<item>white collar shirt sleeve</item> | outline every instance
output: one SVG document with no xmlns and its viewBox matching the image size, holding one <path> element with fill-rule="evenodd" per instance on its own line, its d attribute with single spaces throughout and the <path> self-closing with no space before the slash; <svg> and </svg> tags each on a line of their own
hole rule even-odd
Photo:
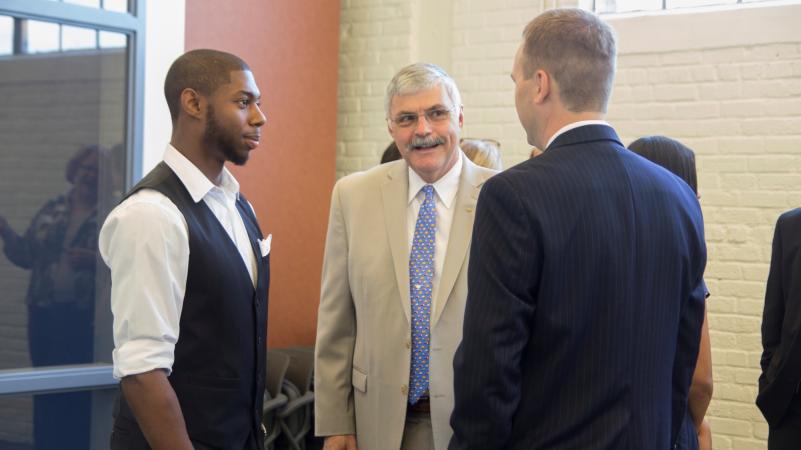
<svg viewBox="0 0 801 450">
<path fill-rule="evenodd" d="M 152 189 L 143 189 L 129 197 L 110 213 L 99 234 L 99 247 L 101 256 L 112 272 L 111 306 L 114 318 L 113 331 L 115 348 L 112 354 L 115 379 L 156 369 L 163 369 L 170 373 L 174 359 L 174 351 L 179 335 L 179 326 L 188 273 L 189 255 L 188 228 L 185 220 L 175 204 L 162 194 Z M 204 201 L 238 249 L 254 285 L 256 281 L 256 259 L 241 216 L 236 207 L 239 185 L 225 168 L 216 187 L 189 161 L 172 146 L 168 146 L 164 160 L 186 187 L 195 202 Z"/>
</svg>

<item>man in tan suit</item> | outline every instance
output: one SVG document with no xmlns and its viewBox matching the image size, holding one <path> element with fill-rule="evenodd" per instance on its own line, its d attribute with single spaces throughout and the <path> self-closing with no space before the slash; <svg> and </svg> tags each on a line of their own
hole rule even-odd
<svg viewBox="0 0 801 450">
<path fill-rule="evenodd" d="M 472 164 L 463 154 L 458 145 L 463 118 L 460 96 L 453 79 L 436 65 L 416 63 L 401 70 L 388 85 L 385 102 L 388 129 L 404 158 L 340 179 L 333 190 L 325 253 L 317 335 L 315 378 L 315 405 L 316 435 L 326 437 L 325 450 L 446 449 L 452 432 L 448 421 L 453 407 L 453 356 L 461 338 L 467 286 L 467 258 L 473 222 L 473 214 L 480 187 L 495 172 Z"/>
</svg>

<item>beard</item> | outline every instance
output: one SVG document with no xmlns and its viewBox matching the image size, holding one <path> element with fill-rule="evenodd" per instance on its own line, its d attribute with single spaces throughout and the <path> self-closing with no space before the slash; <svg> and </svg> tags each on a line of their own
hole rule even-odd
<svg viewBox="0 0 801 450">
<path fill-rule="evenodd" d="M 213 107 L 209 104 L 208 108 L 203 140 L 204 145 L 211 148 L 218 148 L 222 153 L 226 161 L 229 161 L 236 165 L 243 165 L 247 162 L 249 155 L 248 151 L 241 152 L 237 150 L 241 145 L 234 137 L 227 133 L 220 125 L 216 118 Z"/>
</svg>

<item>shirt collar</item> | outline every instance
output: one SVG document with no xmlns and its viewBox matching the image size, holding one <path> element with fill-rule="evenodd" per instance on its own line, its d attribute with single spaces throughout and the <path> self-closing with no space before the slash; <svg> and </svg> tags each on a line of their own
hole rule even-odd
<svg viewBox="0 0 801 450">
<path fill-rule="evenodd" d="M 459 155 L 456 162 L 452 168 L 438 180 L 432 184 L 433 188 L 440 200 L 446 208 L 450 209 L 455 199 L 458 189 L 460 177 L 463 165 L 462 158 L 461 149 L 457 148 Z M 409 178 L 408 203 L 409 205 L 420 191 L 427 183 L 410 167 L 408 167 Z"/>
<path fill-rule="evenodd" d="M 554 141 L 557 137 L 566 132 L 579 127 L 587 125 L 602 125 L 611 126 L 609 123 L 603 120 L 585 120 L 583 121 L 579 121 L 568 124 L 558 130 L 549 140 L 547 144 L 543 150 L 547 149 Z"/>
<path fill-rule="evenodd" d="M 211 182 L 196 166 L 174 147 L 170 144 L 168 144 L 164 154 L 164 161 L 182 182 L 192 198 L 196 203 L 202 200 L 212 189 L 217 188 L 222 190 L 225 195 L 238 199 L 239 191 L 239 184 L 227 168 L 223 167 L 220 177 L 218 186 Z"/>
</svg>

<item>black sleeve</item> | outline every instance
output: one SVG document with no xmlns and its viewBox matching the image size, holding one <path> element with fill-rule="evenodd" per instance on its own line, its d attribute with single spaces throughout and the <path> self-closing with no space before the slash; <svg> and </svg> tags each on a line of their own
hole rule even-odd
<svg viewBox="0 0 801 450">
<path fill-rule="evenodd" d="M 509 438 L 521 391 L 521 355 L 527 344 L 530 332 L 529 325 L 535 310 L 536 299 L 531 296 L 538 281 L 541 259 L 536 248 L 538 240 L 533 233 L 529 217 L 514 188 L 500 176 L 489 180 L 482 189 L 477 205 L 468 270 L 468 294 L 465 311 L 463 340 L 454 358 L 455 408 L 450 421 L 455 433 L 448 448 L 490 450 L 504 447 Z"/>
</svg>

